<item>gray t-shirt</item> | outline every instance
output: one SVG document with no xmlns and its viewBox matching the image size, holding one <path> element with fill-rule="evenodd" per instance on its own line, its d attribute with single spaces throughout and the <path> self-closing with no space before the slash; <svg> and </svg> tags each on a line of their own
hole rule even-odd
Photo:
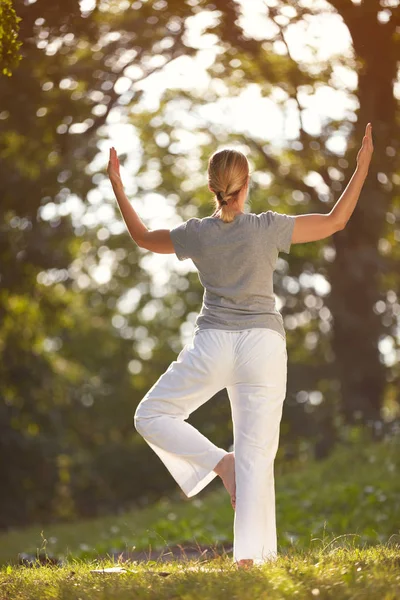
<svg viewBox="0 0 400 600">
<path fill-rule="evenodd" d="M 196 320 L 194 334 L 203 329 L 240 330 L 250 328 L 267 328 L 275 330 L 286 338 L 282 315 L 276 308 L 273 287 L 273 276 L 279 252 L 289 253 L 295 220 L 294 216 L 279 213 L 269 210 L 260 214 L 250 213 L 238 213 L 230 224 L 216 217 L 192 218 L 173 228 L 170 233 L 176 254 L 179 260 L 191 259 L 196 267 L 200 281 L 204 288 L 203 301 L 201 310 Z"/>
</svg>

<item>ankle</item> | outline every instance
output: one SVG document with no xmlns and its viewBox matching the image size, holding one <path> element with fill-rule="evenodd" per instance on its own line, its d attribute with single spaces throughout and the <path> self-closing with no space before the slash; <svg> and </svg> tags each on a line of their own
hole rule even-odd
<svg viewBox="0 0 400 600">
<path fill-rule="evenodd" d="M 218 463 L 213 470 L 220 476 L 225 473 L 225 468 L 227 457 L 229 455 L 225 455 Z"/>
<path fill-rule="evenodd" d="M 234 456 L 233 452 L 227 452 L 221 459 L 214 469 L 215 473 L 221 477 L 225 474 L 227 469 L 231 467 L 230 463 L 232 459 Z"/>
</svg>

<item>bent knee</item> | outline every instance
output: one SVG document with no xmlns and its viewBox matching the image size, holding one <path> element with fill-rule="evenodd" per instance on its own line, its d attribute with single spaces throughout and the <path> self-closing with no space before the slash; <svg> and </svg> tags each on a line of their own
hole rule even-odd
<svg viewBox="0 0 400 600">
<path fill-rule="evenodd" d="M 140 403 L 134 414 L 133 422 L 134 426 L 134 427 L 138 433 L 142 435 L 145 431 L 146 427 L 146 421 L 148 421 L 149 420 L 144 417 L 143 411 L 140 405 Z"/>
<path fill-rule="evenodd" d="M 137 407 L 135 412 L 133 421 L 136 431 L 143 436 L 148 433 L 154 421 L 154 418 L 158 415 L 153 411 L 149 402 L 144 403 L 141 401 Z"/>
</svg>

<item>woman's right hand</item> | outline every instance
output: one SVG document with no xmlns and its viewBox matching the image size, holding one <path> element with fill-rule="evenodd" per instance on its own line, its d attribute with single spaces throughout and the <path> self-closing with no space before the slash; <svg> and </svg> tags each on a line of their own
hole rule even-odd
<svg viewBox="0 0 400 600">
<path fill-rule="evenodd" d="M 374 148 L 373 149 L 372 132 L 372 127 L 371 123 L 367 123 L 365 135 L 363 139 L 361 148 L 358 153 L 357 158 L 357 168 L 367 172 L 369 167 L 373 152 Z"/>
</svg>

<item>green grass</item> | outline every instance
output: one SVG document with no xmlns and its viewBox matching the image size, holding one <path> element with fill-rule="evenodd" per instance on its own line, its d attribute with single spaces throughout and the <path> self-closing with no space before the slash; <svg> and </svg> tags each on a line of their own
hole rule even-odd
<svg viewBox="0 0 400 600">
<path fill-rule="evenodd" d="M 307 599 L 396 600 L 400 594 L 399 551 L 386 545 L 361 550 L 350 546 L 334 549 L 299 551 L 287 556 L 281 555 L 275 563 L 257 566 L 247 571 L 238 571 L 226 556 L 203 563 L 192 562 L 185 564 L 174 562 L 164 565 L 150 562 L 138 564 L 134 563 L 123 564 L 126 571 L 122 574 L 110 573 L 90 573 L 91 569 L 111 566 L 110 561 L 96 562 L 75 560 L 60 568 L 48 567 L 32 568 L 7 566 L 0 571 L 0 598 L 9 600 L 50 599 L 77 600 L 125 600 L 132 599 L 177 600 L 237 599 L 242 600 Z"/>
<path fill-rule="evenodd" d="M 164 498 L 152 506 L 109 517 L 68 524 L 37 526 L 0 535 L 0 599 L 37 598 L 94 598 L 172 598 L 241 598 L 345 598 L 386 600 L 400 598 L 400 534 L 398 517 L 400 513 L 400 441 L 392 437 L 379 444 L 373 444 L 363 435 L 358 439 L 341 446 L 325 461 L 300 463 L 290 472 L 276 475 L 276 493 L 279 559 L 275 564 L 258 567 L 250 572 L 236 572 L 231 555 L 181 564 L 176 561 L 165 564 L 155 561 L 123 563 L 129 571 L 121 574 L 89 573 L 95 565 L 112 566 L 112 553 L 121 551 L 163 549 L 175 544 L 207 544 L 212 547 L 219 542 L 232 542 L 233 510 L 223 486 L 190 499 L 171 500 Z M 23 552 L 35 555 L 42 553 L 63 559 L 65 566 L 32 568 L 17 566 L 18 555 Z M 152 571 L 165 571 L 170 574 L 162 577 Z"/>
</svg>

